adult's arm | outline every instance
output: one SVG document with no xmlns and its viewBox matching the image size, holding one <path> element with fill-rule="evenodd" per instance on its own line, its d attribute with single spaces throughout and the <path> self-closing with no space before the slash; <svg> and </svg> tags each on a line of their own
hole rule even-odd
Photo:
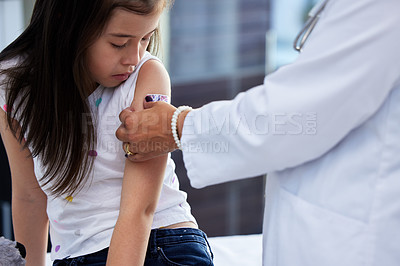
<svg viewBox="0 0 400 266">
<path fill-rule="evenodd" d="M 265 78 L 264 84 L 239 95 L 232 101 L 214 102 L 189 113 L 185 119 L 181 142 L 184 147 L 183 156 L 191 183 L 195 187 L 199 187 L 258 175 L 287 168 L 294 167 L 320 157 L 345 138 L 347 134 L 370 118 L 380 107 L 394 86 L 399 83 L 400 69 L 400 54 L 398 50 L 400 46 L 400 17 L 397 13 L 400 8 L 400 2 L 396 0 L 356 0 L 352 1 L 340 0 L 331 0 L 327 6 L 298 59 L 293 63 L 280 69 Z"/>
<path fill-rule="evenodd" d="M 263 84 L 238 95 L 234 100 L 215 102 L 179 116 L 178 126 L 183 147 L 183 156 L 188 175 L 194 187 L 200 187 L 281 170 L 299 165 L 319 157 L 327 152 L 377 111 L 399 79 L 400 71 L 400 54 L 397 49 L 400 45 L 400 16 L 396 15 L 400 7 L 400 2 L 396 0 L 356 0 L 352 1 L 340 0 L 331 0 L 326 7 L 319 21 L 297 60 L 266 77 Z M 147 147 L 154 147 L 152 135 L 171 150 L 176 149 L 169 127 L 162 127 L 149 117 L 162 117 L 161 121 L 169 121 L 176 107 L 161 103 L 150 103 L 145 107 L 152 107 L 142 112 L 132 112 L 125 110 L 121 115 L 121 121 L 129 121 L 139 127 L 122 126 L 116 134 L 121 140 L 137 143 L 146 143 L 144 150 L 134 149 L 140 153 L 129 159 L 138 161 L 161 153 Z M 146 129 L 147 137 L 142 134 L 137 128 Z"/>
<path fill-rule="evenodd" d="M 35 176 L 32 157 L 28 149 L 24 149 L 11 132 L 7 125 L 5 112 L 0 109 L 0 131 L 3 142 L 6 149 L 10 167 L 12 179 L 12 214 L 15 240 L 21 243 L 25 246 L 27 254 L 26 257 L 26 265 L 38 266 L 45 265 L 48 235 L 48 220 L 46 212 L 47 200 L 46 196 L 40 187 Z"/>
<path fill-rule="evenodd" d="M 166 154 L 144 162 L 133 162 L 126 160 L 123 182 L 119 216 L 114 230 L 108 255 L 107 265 L 143 265 L 144 263 L 153 217 L 160 195 L 163 182 L 166 164 L 168 156 Z M 170 84 L 169 77 L 164 67 L 158 61 L 150 60 L 145 63 L 140 70 L 135 92 L 134 100 L 131 107 L 138 111 L 143 109 L 143 101 L 146 94 L 155 93 L 170 95 Z"/>
</svg>

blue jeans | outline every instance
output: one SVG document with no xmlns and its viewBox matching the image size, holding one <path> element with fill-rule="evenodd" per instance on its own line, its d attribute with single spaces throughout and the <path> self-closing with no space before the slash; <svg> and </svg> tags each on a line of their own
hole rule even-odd
<svg viewBox="0 0 400 266">
<path fill-rule="evenodd" d="M 213 265 L 213 255 L 205 233 L 199 229 L 187 228 L 179 228 L 175 229 L 155 229 L 151 231 L 144 266 L 159 266 L 188 265 L 211 266 Z M 70 266 L 87 265 L 96 266 L 105 265 L 107 260 L 108 248 L 98 251 L 98 252 L 74 258 L 68 258 L 54 261 L 52 266 Z"/>
</svg>

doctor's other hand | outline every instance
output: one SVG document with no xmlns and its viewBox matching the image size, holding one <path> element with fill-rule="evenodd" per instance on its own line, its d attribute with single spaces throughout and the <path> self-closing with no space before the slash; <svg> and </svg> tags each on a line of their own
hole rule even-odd
<svg viewBox="0 0 400 266">
<path fill-rule="evenodd" d="M 123 148 L 127 155 L 129 160 L 134 161 L 144 161 L 173 151 L 178 148 L 173 137 L 171 127 L 171 119 L 176 109 L 174 106 L 164 102 L 148 102 L 144 101 L 144 110 L 140 111 L 135 111 L 130 108 L 125 109 L 120 113 L 119 118 L 122 123 L 116 132 L 116 137 L 123 142 Z M 177 127 L 179 140 L 180 139 L 184 120 L 188 112 L 182 112 L 178 118 Z"/>
</svg>

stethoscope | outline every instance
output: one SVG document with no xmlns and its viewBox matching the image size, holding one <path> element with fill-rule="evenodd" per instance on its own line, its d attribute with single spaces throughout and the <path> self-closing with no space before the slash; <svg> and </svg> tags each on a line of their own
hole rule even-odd
<svg viewBox="0 0 400 266">
<path fill-rule="evenodd" d="M 308 15 L 309 18 L 307 20 L 304 26 L 298 34 L 295 39 L 294 44 L 293 42 L 293 47 L 296 51 L 301 52 L 304 45 L 309 36 L 313 30 L 319 19 L 321 13 L 324 9 L 329 0 L 325 0 L 315 5 L 311 10 Z"/>
</svg>

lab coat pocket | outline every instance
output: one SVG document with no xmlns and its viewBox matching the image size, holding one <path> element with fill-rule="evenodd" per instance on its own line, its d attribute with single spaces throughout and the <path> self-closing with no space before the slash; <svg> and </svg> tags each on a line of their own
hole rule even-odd
<svg viewBox="0 0 400 266">
<path fill-rule="evenodd" d="M 289 266 L 297 265 L 336 266 L 346 266 L 367 265 L 365 253 L 366 249 L 365 245 L 367 241 L 365 232 L 367 225 L 357 220 L 350 218 L 315 205 L 296 196 L 281 187 L 280 191 L 279 202 L 277 211 L 276 228 L 276 265 Z"/>
</svg>

